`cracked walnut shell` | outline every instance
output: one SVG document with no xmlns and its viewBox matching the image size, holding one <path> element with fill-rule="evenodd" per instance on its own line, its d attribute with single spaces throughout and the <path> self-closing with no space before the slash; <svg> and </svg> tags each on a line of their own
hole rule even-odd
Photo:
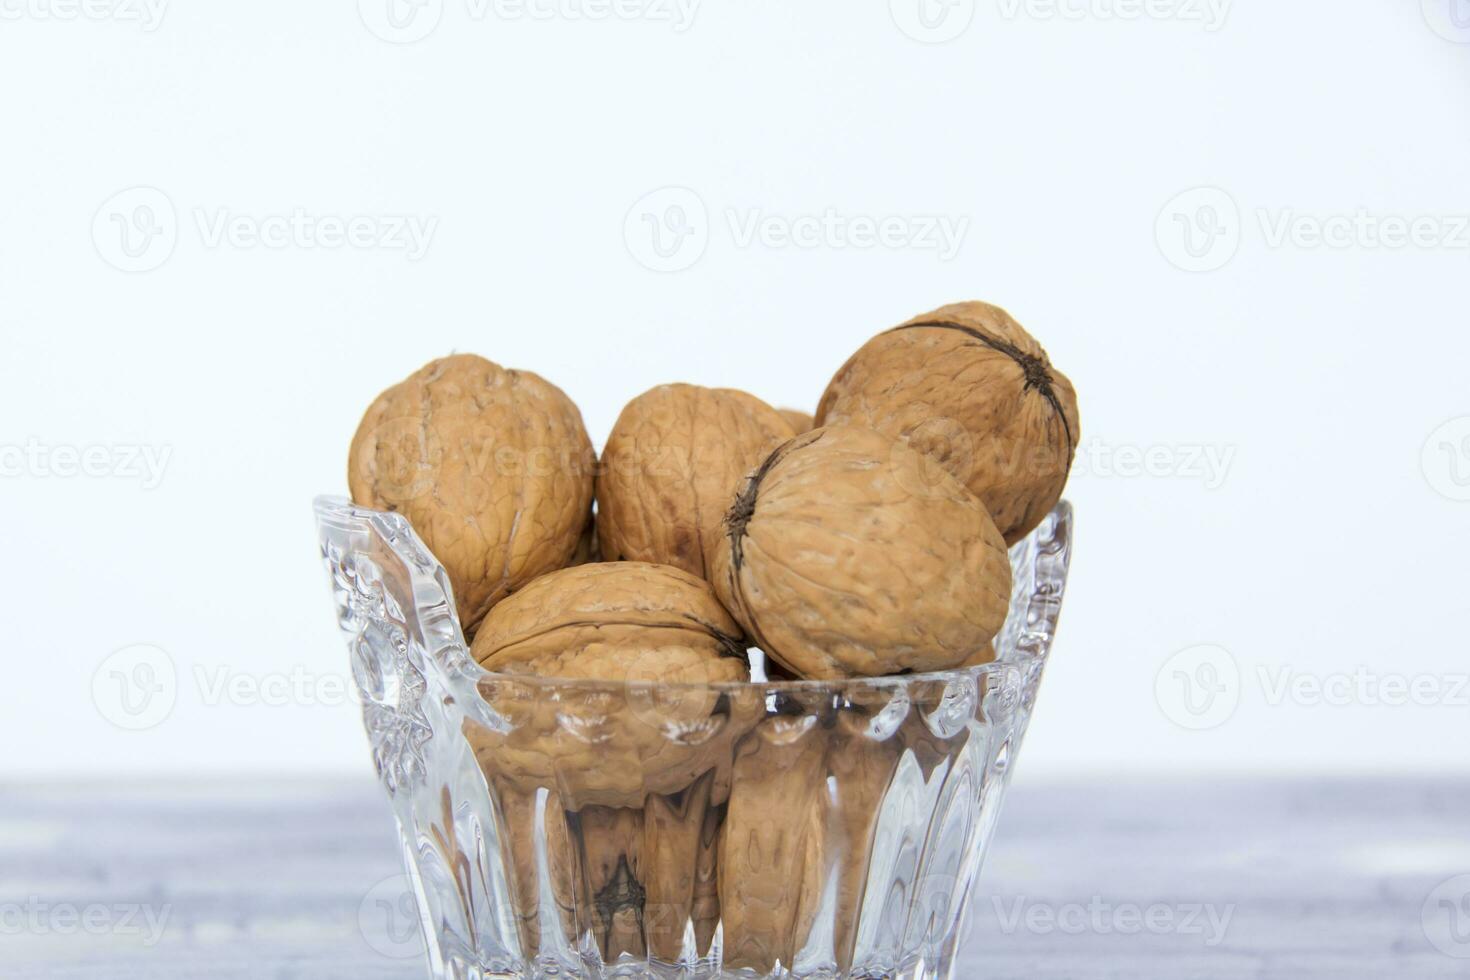
<svg viewBox="0 0 1470 980">
<path fill-rule="evenodd" d="M 578 409 L 561 390 L 533 373 L 509 370 L 478 356 L 463 354 L 436 360 L 380 395 L 365 414 L 351 445 L 348 478 L 353 501 L 362 506 L 403 513 L 448 573 L 462 626 L 468 635 L 494 604 L 540 575 L 571 563 L 589 519 L 594 486 L 595 457 Z"/>
<path fill-rule="evenodd" d="M 876 429 L 932 456 L 978 496 L 987 507 L 1008 544 L 1015 544 L 1035 528 L 1061 498 L 1080 432 L 1076 394 L 1070 381 L 1052 366 L 1044 349 L 1004 310 L 978 301 L 949 305 L 874 337 L 847 361 L 832 379 L 818 407 L 817 425 L 857 425 Z"/>
<path fill-rule="evenodd" d="M 1002 537 L 981 502 L 947 473 L 902 444 L 867 428 L 827 427 L 799 436 L 778 449 L 748 477 L 730 509 L 711 571 L 715 591 L 761 650 L 803 678 L 826 679 L 944 670 L 957 667 L 984 649 L 1005 623 L 1011 586 L 1011 569 Z"/>
<path fill-rule="evenodd" d="M 739 480 L 777 445 L 796 434 L 779 412 L 753 396 L 733 389 L 712 389 L 685 384 L 659 386 L 635 398 L 621 412 L 604 450 L 598 481 L 598 532 L 604 559 L 664 563 L 705 578 L 708 555 L 720 535 L 720 524 Z"/>
</svg>

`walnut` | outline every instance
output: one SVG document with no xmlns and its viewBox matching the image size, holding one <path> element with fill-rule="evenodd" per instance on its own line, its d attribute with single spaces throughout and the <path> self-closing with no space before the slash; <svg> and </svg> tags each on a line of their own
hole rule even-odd
<svg viewBox="0 0 1470 980">
<path fill-rule="evenodd" d="M 539 786 L 558 786 L 572 810 L 584 805 L 641 806 L 646 793 L 679 793 L 730 754 L 730 744 L 751 725 L 759 699 L 723 696 L 706 685 L 749 680 L 741 631 L 703 581 L 670 566 L 622 562 L 575 566 L 543 576 L 490 611 L 476 636 L 470 652 L 481 666 L 497 675 L 529 675 L 572 682 L 526 704 L 517 701 L 527 686 L 493 676 L 480 682 L 489 704 L 512 720 L 515 732 L 492 735 L 495 768 Z M 729 790 L 727 773 L 716 790 L 718 804 Z M 615 681 L 603 687 L 577 686 L 576 681 Z"/>
<path fill-rule="evenodd" d="M 804 678 L 825 679 L 951 669 L 980 652 L 1003 625 L 1011 589 L 1011 571 L 1004 542 L 982 503 L 945 471 L 929 466 L 920 454 L 872 430 L 829 426 L 795 438 L 772 453 L 745 481 L 729 512 L 711 570 L 715 591 L 763 652 Z"/>
<path fill-rule="evenodd" d="M 379 396 L 366 413 L 352 443 L 348 475 L 352 497 L 358 505 L 403 513 L 449 574 L 462 627 L 469 634 L 493 605 L 537 576 L 569 564 L 588 521 L 594 485 L 595 458 L 578 409 L 561 390 L 533 373 L 508 370 L 475 355 L 457 355 L 434 361 Z"/>
<path fill-rule="evenodd" d="M 720 535 L 720 523 L 737 482 L 771 450 L 795 434 L 778 412 L 753 396 L 741 391 L 676 384 L 657 387 L 635 398 L 623 410 L 605 446 L 598 482 L 598 527 L 602 556 L 608 560 L 645 561 L 675 566 L 696 575 L 705 576 L 708 552 Z"/>
<path fill-rule="evenodd" d="M 818 912 L 826 874 L 826 755 L 829 736 L 813 714 L 768 718 L 740 745 L 735 765 L 736 791 L 731 796 L 720 847 L 719 889 L 724 931 L 724 965 L 727 970 L 751 970 L 764 977 L 778 961 L 789 967 L 805 944 Z"/>
<path fill-rule="evenodd" d="M 839 713 L 828 744 L 827 768 L 830 790 L 827 805 L 831 813 L 828 824 L 832 852 L 837 856 L 837 888 L 834 927 L 834 949 L 840 971 L 850 971 L 857 941 L 883 804 L 903 756 L 904 745 L 879 721 L 879 713 L 885 705 L 873 705 L 874 711 L 846 710 Z M 866 692 L 875 700 L 883 698 L 883 692 Z"/>
<path fill-rule="evenodd" d="M 794 434 L 799 434 L 809 431 L 815 427 L 814 418 L 811 414 L 795 409 L 785 408 L 779 408 L 778 412 L 792 428 Z"/>
<path fill-rule="evenodd" d="M 1045 351 L 1006 311 L 982 302 L 949 305 L 874 337 L 846 362 L 830 382 L 818 408 L 817 425 L 861 425 L 900 439 L 937 459 L 985 503 L 1008 544 L 1015 544 L 1035 528 L 1060 499 L 1078 442 L 1079 422 L 1075 392 L 1069 380 L 1052 366 Z"/>
<path fill-rule="evenodd" d="M 475 638 L 471 654 L 492 676 L 480 680 L 481 695 L 503 723 L 466 730 L 477 760 L 502 800 L 534 800 L 539 789 L 546 789 L 547 848 L 558 848 L 546 870 L 568 934 L 590 927 L 606 962 L 625 954 L 677 960 L 689 923 L 706 952 L 719 917 L 718 896 L 713 893 L 715 820 L 729 797 L 736 743 L 764 713 L 759 693 L 711 691 L 705 685 L 749 680 L 740 630 L 703 581 L 677 569 L 638 562 L 579 565 L 543 576 L 490 611 Z M 535 916 L 541 878 L 532 841 L 534 819 L 507 820 L 506 843 L 523 943 L 534 950 L 541 943 Z M 509 675 L 536 675 L 539 688 Z M 566 825 L 565 840 L 554 840 L 550 830 Z"/>
<path fill-rule="evenodd" d="M 568 565 L 581 565 L 601 562 L 600 546 L 596 530 L 595 515 L 589 515 L 589 519 L 580 536 L 576 550 Z"/>
</svg>

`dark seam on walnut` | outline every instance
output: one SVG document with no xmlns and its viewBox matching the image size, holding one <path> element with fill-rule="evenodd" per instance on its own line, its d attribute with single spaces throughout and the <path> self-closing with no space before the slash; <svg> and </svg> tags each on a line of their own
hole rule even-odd
<svg viewBox="0 0 1470 980">
<path fill-rule="evenodd" d="M 1075 441 L 1064 411 L 1052 387 L 1056 381 L 1048 369 L 1049 365 L 1045 359 L 1025 352 L 1009 342 L 971 326 L 952 321 L 936 320 L 913 323 L 894 328 L 890 332 L 909 329 L 926 328 L 949 329 L 961 332 L 990 348 L 1011 358 L 1020 366 L 1025 377 L 1024 391 L 1034 388 L 1047 400 L 1063 426 L 1067 441 L 1069 459 L 1075 454 Z"/>
<path fill-rule="evenodd" d="M 748 478 L 727 514 L 724 523 L 731 547 L 730 587 L 732 596 L 744 612 L 751 637 L 765 654 L 776 659 L 789 668 L 765 639 L 753 612 L 746 603 L 739 577 L 744 564 L 743 543 L 750 521 L 754 515 L 761 484 L 777 463 L 799 442 L 801 449 L 822 440 L 824 433 L 816 429 L 814 434 L 803 434 L 777 447 Z"/>
</svg>

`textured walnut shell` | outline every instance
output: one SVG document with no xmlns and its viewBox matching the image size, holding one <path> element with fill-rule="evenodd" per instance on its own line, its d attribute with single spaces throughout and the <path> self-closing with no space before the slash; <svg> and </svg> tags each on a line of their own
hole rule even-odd
<svg viewBox="0 0 1470 980">
<path fill-rule="evenodd" d="M 832 852 L 836 855 L 838 870 L 834 933 L 834 950 L 840 971 L 851 968 L 868 885 L 877 828 L 883 802 L 902 759 L 904 746 L 896 736 L 878 740 L 871 732 L 871 715 L 847 711 L 840 714 L 830 738 L 827 759 L 827 773 L 833 790 L 827 804 L 832 813 L 828 821 Z"/>
<path fill-rule="evenodd" d="M 482 737 L 488 763 L 505 776 L 533 786 L 557 786 L 570 810 L 586 805 L 641 806 L 646 795 L 679 793 L 710 770 L 722 769 L 714 792 L 719 804 L 729 790 L 728 763 L 733 743 L 760 716 L 759 698 L 721 695 L 703 685 L 746 681 L 749 677 L 740 630 L 703 581 L 668 566 L 626 562 L 580 565 L 543 576 L 490 611 L 475 638 L 471 653 L 486 670 L 505 675 L 531 675 L 570 682 L 556 695 L 525 699 L 525 685 L 490 677 L 480 683 L 488 702 L 511 721 L 510 733 L 484 732 Z M 577 687 L 577 681 L 634 682 L 632 687 Z"/>
<path fill-rule="evenodd" d="M 762 976 L 771 971 L 778 960 L 789 968 L 805 943 L 818 913 L 825 875 L 827 810 L 824 763 L 828 746 L 828 733 L 810 716 L 768 718 L 740 745 L 735 767 L 737 790 L 731 797 L 720 848 L 719 889 L 724 931 L 724 965 L 727 970 L 753 970 Z"/>
<path fill-rule="evenodd" d="M 828 679 L 950 669 L 984 649 L 1005 622 L 1011 585 L 1011 571 L 1004 542 L 981 502 L 947 473 L 902 444 L 868 429 L 826 427 L 798 437 L 779 448 L 745 481 L 729 513 L 711 572 L 715 592 L 764 652 L 804 678 Z"/>
<path fill-rule="evenodd" d="M 561 390 L 533 373 L 508 370 L 475 355 L 457 355 L 434 361 L 379 396 L 366 413 L 352 443 L 348 476 L 352 498 L 358 505 L 403 513 L 448 573 L 462 626 L 469 634 L 494 604 L 539 575 L 570 563 L 588 521 L 594 486 L 595 458 L 578 409 Z"/>
<path fill-rule="evenodd" d="M 817 425 L 863 425 L 904 441 L 936 459 L 984 502 L 1008 544 L 1015 544 L 1036 527 L 1061 497 L 1077 444 L 1080 422 L 1072 383 L 1051 365 L 1044 349 L 1004 310 L 984 303 L 970 302 L 942 307 L 871 339 L 833 377 L 818 407 Z"/>
<path fill-rule="evenodd" d="M 730 789 L 735 743 L 759 721 L 764 706 L 757 695 L 711 693 L 698 685 L 749 680 L 740 631 L 703 580 L 671 567 L 627 562 L 576 566 L 544 576 L 492 609 L 475 637 L 471 652 L 483 667 L 498 674 L 547 677 L 548 690 L 528 692 L 525 682 L 502 676 L 481 680 L 480 689 L 490 708 L 506 720 L 502 730 L 476 726 L 466 732 L 479 763 L 502 799 L 534 798 L 538 788 L 548 791 L 545 817 L 551 886 L 568 935 L 576 935 L 569 918 L 590 929 L 605 961 L 623 954 L 677 960 L 691 921 L 702 952 L 708 950 L 720 914 L 713 890 L 713 836 Z M 538 949 L 542 940 L 535 916 L 540 881 L 529 820 L 507 820 L 507 848 L 524 945 Z M 552 831 L 565 827 L 565 842 L 554 840 Z M 615 682 L 588 688 L 586 681 Z"/>
<path fill-rule="evenodd" d="M 799 434 L 809 431 L 815 427 L 814 417 L 810 414 L 799 410 L 787 408 L 779 408 L 778 412 L 792 428 L 794 434 Z"/>
<path fill-rule="evenodd" d="M 657 387 L 635 398 L 623 409 L 605 446 L 597 484 L 599 536 L 602 556 L 609 561 L 628 560 L 667 564 L 704 578 L 709 549 L 716 543 L 728 501 L 740 479 L 776 446 L 796 434 L 776 410 L 743 391 L 674 384 Z"/>
</svg>

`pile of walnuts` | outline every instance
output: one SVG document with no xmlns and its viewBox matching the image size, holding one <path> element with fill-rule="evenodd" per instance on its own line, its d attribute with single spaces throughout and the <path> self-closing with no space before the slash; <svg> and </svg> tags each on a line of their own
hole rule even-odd
<svg viewBox="0 0 1470 980">
<path fill-rule="evenodd" d="M 788 743 L 758 697 L 684 695 L 658 707 L 686 729 L 719 718 L 717 735 L 674 742 L 628 697 L 626 724 L 605 710 L 585 724 L 602 726 L 596 739 L 568 738 L 567 711 L 521 702 L 495 680 L 516 674 L 576 681 L 629 681 L 698 693 L 701 684 L 751 681 L 749 649 L 760 648 L 772 679 L 831 680 L 941 671 L 988 662 L 1007 612 L 1012 579 L 1006 550 L 1037 526 L 1060 499 L 1076 447 L 1079 423 L 1074 389 L 1035 340 L 1002 309 L 973 301 L 944 307 L 876 335 L 836 371 L 813 416 L 774 407 L 743 391 L 674 384 L 653 388 L 626 404 L 598 458 L 574 402 L 546 379 L 466 354 L 435 360 L 376 398 L 350 446 L 349 483 L 355 503 L 404 514 L 446 569 L 473 657 L 489 672 L 481 693 L 514 724 L 504 731 L 466 732 L 501 801 L 534 801 L 539 788 L 555 788 L 565 812 L 544 823 L 548 847 L 569 846 L 574 822 L 580 863 L 601 871 L 552 883 L 564 910 L 584 901 L 598 909 L 603 954 L 670 952 L 638 948 L 650 894 L 672 892 L 684 918 L 668 928 L 677 941 L 691 922 L 704 943 L 724 897 L 727 953 L 758 969 L 789 951 L 804 915 L 801 870 L 708 868 L 723 835 L 782 836 L 771 807 L 815 794 L 831 768 L 817 740 Z M 531 856 L 529 828 L 506 816 L 512 846 Z M 719 828 L 687 810 L 694 796 L 725 814 Z M 537 894 L 533 854 L 528 879 L 515 884 L 528 904 Z M 760 831 L 737 826 L 746 812 L 761 819 Z M 836 766 L 862 767 L 861 757 L 848 751 Z M 536 943 L 535 923 L 523 920 L 523 940 Z M 640 926 L 618 919 L 636 904 Z"/>
</svg>

